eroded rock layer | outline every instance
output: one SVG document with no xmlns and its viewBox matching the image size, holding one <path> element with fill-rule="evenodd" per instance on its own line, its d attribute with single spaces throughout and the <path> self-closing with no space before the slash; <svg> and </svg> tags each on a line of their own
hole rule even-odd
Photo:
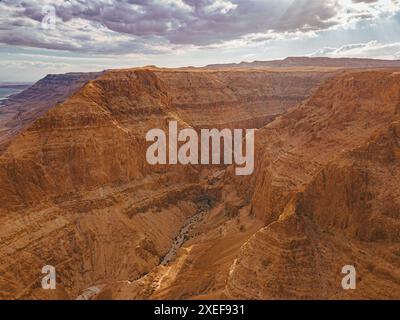
<svg viewBox="0 0 400 320">
<path fill-rule="evenodd" d="M 307 97 L 328 74 L 322 70 L 302 73 L 240 70 L 232 72 L 185 70 L 169 70 L 146 68 L 110 71 L 100 74 L 58 76 L 48 77 L 13 99 L 3 111 L 14 109 L 5 126 L 7 139 L 0 157 L 0 261 L 0 298 L 75 298 L 87 288 L 141 279 L 159 264 L 184 224 L 200 210 L 209 210 L 217 226 L 225 223 L 225 217 L 219 215 L 227 194 L 220 181 L 224 171 L 192 166 L 150 166 L 145 159 L 146 142 L 145 135 L 149 129 L 158 128 L 166 130 L 170 120 L 177 120 L 180 127 L 261 127 Z M 263 225 L 250 219 L 247 223 L 249 229 L 229 238 L 235 248 L 220 263 L 225 267 L 229 266 L 241 244 Z M 57 271 L 57 290 L 41 290 L 42 269 L 43 265 L 54 265 Z M 233 197 L 226 210 L 232 222 L 244 202 Z M 214 274 L 200 282 L 198 291 L 202 291 L 210 281 L 217 280 L 220 287 L 225 278 L 223 269 L 218 280 Z M 215 225 L 206 224 L 217 241 L 220 231 L 214 231 Z M 183 290 L 179 295 L 184 297 L 190 294 Z M 36 105 L 42 98 L 44 103 Z M 205 214 L 203 221 L 209 221 Z"/>
<path fill-rule="evenodd" d="M 63 102 L 80 88 L 88 81 L 96 78 L 102 73 L 69 73 L 60 75 L 49 75 L 39 81 L 32 86 L 20 93 L 9 97 L 0 108 L 0 153 L 4 150 L 10 140 L 19 132 L 25 128 L 37 118 L 55 105 Z"/>
<path fill-rule="evenodd" d="M 0 297 L 26 299 L 38 298 L 157 299 L 222 298 L 276 299 L 400 298 L 400 190 L 400 73 L 395 70 L 364 70 L 342 71 L 313 68 L 305 70 L 235 69 L 173 69 L 142 68 L 108 71 L 101 74 L 58 76 L 47 78 L 8 103 L 8 109 L 14 102 L 13 113 L 2 125 L 4 142 L 0 160 Z M 166 131 L 170 120 L 176 120 L 181 128 L 261 128 L 256 132 L 255 173 L 247 177 L 234 176 L 234 168 L 217 166 L 149 165 L 145 158 L 146 148 L 145 133 L 156 127 Z M 42 269 L 43 265 L 54 265 L 57 271 L 57 290 L 41 290 Z M 357 273 L 357 290 L 342 290 L 342 268 L 345 264 L 355 266 Z M 35 107 L 30 104 L 43 99 L 44 103 Z M 175 239 L 183 239 L 177 247 Z"/>
<path fill-rule="evenodd" d="M 398 186 L 400 151 L 399 121 L 400 109 L 400 73 L 390 71 L 346 72 L 324 83 L 310 99 L 266 127 L 257 132 L 257 144 L 263 151 L 258 154 L 257 172 L 251 182 L 251 211 L 265 222 L 266 226 L 258 231 L 242 248 L 233 266 L 224 292 L 228 297 L 269 299 L 274 298 L 396 298 L 400 297 L 399 220 L 399 190 Z M 346 265 L 352 265 L 356 267 L 358 277 L 357 290 L 343 290 L 341 286 L 342 267 Z"/>
<path fill-rule="evenodd" d="M 246 70 L 232 71 L 222 70 L 211 71 L 207 70 L 190 72 L 184 71 L 168 71 L 156 72 L 157 77 L 161 79 L 166 86 L 168 94 L 180 117 L 195 128 L 260 128 L 305 99 L 329 73 L 324 70 L 304 71 L 277 71 L 273 72 L 267 70 Z"/>
<path fill-rule="evenodd" d="M 110 284 L 98 295 L 97 299 L 184 298 L 285 299 L 398 299 L 400 295 L 399 189 L 400 139 L 399 131 L 400 99 L 400 73 L 393 71 L 346 71 L 324 82 L 312 97 L 256 133 L 256 173 L 245 179 L 233 176 L 233 170 L 228 169 L 216 183 L 221 185 L 221 198 L 202 222 L 191 231 L 191 237 L 178 254 L 176 259 L 166 266 L 159 266 L 138 281 Z M 349 265 L 356 268 L 356 290 L 343 290 L 342 285 L 342 268 Z"/>
</svg>

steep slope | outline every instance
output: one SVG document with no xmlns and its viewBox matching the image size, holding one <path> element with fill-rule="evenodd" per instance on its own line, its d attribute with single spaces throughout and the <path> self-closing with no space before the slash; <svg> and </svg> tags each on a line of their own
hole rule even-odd
<svg viewBox="0 0 400 320">
<path fill-rule="evenodd" d="M 83 297 L 131 299 L 230 298 L 274 299 L 317 298 L 398 298 L 400 294 L 400 212 L 399 176 L 400 138 L 400 73 L 395 70 L 344 71 L 333 73 L 322 70 L 304 71 L 174 69 L 143 68 L 109 71 L 87 82 L 69 98 L 29 121 L 29 125 L 18 131 L 0 157 L 0 298 L 74 298 L 83 293 Z M 256 133 L 256 171 L 251 177 L 236 177 L 232 168 L 192 166 L 149 166 L 145 159 L 146 142 L 144 138 L 148 129 L 159 128 L 166 130 L 169 120 L 177 120 L 180 127 L 259 127 Z M 58 286 L 56 291 L 40 290 L 41 268 L 47 264 L 56 265 Z M 357 272 L 357 290 L 344 291 L 341 287 L 343 265 L 355 265 Z M 185 239 L 182 248 L 174 248 L 174 238 Z"/>
<path fill-rule="evenodd" d="M 325 82 L 311 98 L 256 132 L 256 172 L 248 179 L 234 177 L 231 168 L 214 182 L 222 187 L 220 200 L 201 223 L 191 230 L 190 239 L 178 253 L 177 257 L 166 266 L 159 266 L 138 281 L 109 284 L 97 295 L 98 299 L 182 298 L 277 299 L 398 298 L 400 294 L 400 249 L 399 190 L 398 186 L 400 157 L 400 73 L 391 71 L 374 71 L 352 72 L 346 71 Z M 357 290 L 347 290 L 341 288 L 342 268 L 345 264 L 355 266 L 357 274 Z"/>
<path fill-rule="evenodd" d="M 168 99 L 152 73 L 140 70 L 116 75 L 110 74 L 88 83 L 68 100 L 52 109 L 36 120 L 13 140 L 0 158 L 1 210 L 1 262 L 2 275 L 0 282 L 2 295 L 20 298 L 49 294 L 72 298 L 78 295 L 79 291 L 101 279 L 135 278 L 157 263 L 163 252 L 167 250 L 176 230 L 191 215 L 196 211 L 196 204 L 190 201 L 203 197 L 202 187 L 196 184 L 197 176 L 190 167 L 178 167 L 152 168 L 152 175 L 146 175 L 145 148 L 144 129 L 154 127 L 165 127 L 167 120 L 175 117 L 169 113 Z M 46 292 L 37 289 L 40 285 L 41 269 L 46 263 L 57 267 L 60 286 L 56 292 Z M 145 207 L 150 207 L 152 212 L 143 213 Z M 154 225 L 155 221 L 164 228 Z"/>
<path fill-rule="evenodd" d="M 400 297 L 399 220 L 399 191 L 398 187 L 400 150 L 399 129 L 400 101 L 400 73 L 388 71 L 365 72 L 347 72 L 325 83 L 310 100 L 257 133 L 257 144 L 264 152 L 259 153 L 257 171 L 252 182 L 251 200 L 252 212 L 265 221 L 266 226 L 259 231 L 245 244 L 232 267 L 225 293 L 228 297 L 253 298 L 396 298 Z M 356 266 L 358 279 L 357 290 L 346 291 L 341 289 L 342 269 L 346 265 Z"/>
<path fill-rule="evenodd" d="M 271 121 L 308 97 L 321 81 L 330 74 L 323 69 L 316 69 L 312 71 L 299 70 L 295 71 L 273 71 L 268 69 L 254 70 L 217 70 L 213 71 L 200 69 L 192 72 L 182 71 L 164 70 L 155 74 L 166 84 L 168 93 L 181 118 L 196 128 L 259 128 Z"/>
<path fill-rule="evenodd" d="M 0 157 L 0 184 L 2 191 L 0 195 L 0 298 L 75 298 L 86 288 L 122 280 L 133 280 L 142 276 L 158 265 L 189 218 L 205 208 L 211 208 L 220 197 L 221 185 L 214 184 L 207 178 L 208 170 L 189 166 L 149 166 L 145 160 L 145 134 L 150 129 L 157 128 L 166 129 L 169 120 L 178 120 L 180 127 L 203 125 L 207 120 L 218 119 L 214 123 L 233 127 L 240 121 L 252 125 L 251 112 L 265 100 L 265 105 L 253 120 L 261 127 L 277 115 L 309 95 L 316 84 L 328 74 L 324 72 L 309 72 L 304 74 L 304 81 L 300 82 L 297 74 L 238 71 L 231 75 L 225 72 L 210 72 L 203 75 L 197 71 L 145 68 L 109 71 L 90 80 L 68 98 L 52 107 L 52 95 L 41 109 L 27 109 L 27 124 L 17 129 Z M 48 264 L 55 265 L 59 287 L 54 291 L 40 290 L 41 268 Z M 222 115 L 206 118 L 202 114 L 215 110 L 218 104 L 225 105 Z M 210 94 L 205 104 L 201 105 L 207 82 Z M 259 87 L 241 89 L 247 79 Z M 283 99 L 279 108 L 270 104 L 271 97 L 277 101 Z M 244 104 L 255 91 L 259 92 L 256 98 Z M 242 118 L 233 118 L 236 109 Z M 184 113 L 184 109 L 191 109 L 192 102 L 194 111 Z M 275 94 L 272 90 L 276 84 L 279 88 Z M 269 87 L 268 95 L 262 92 Z M 172 89 L 181 86 L 183 90 Z"/>
<path fill-rule="evenodd" d="M 6 100 L 0 107 L 0 152 L 5 148 L 7 144 L 14 136 L 38 117 L 46 112 L 50 108 L 59 103 L 63 102 L 80 88 L 88 81 L 93 79 L 101 75 L 101 73 L 69 73 L 60 75 L 49 75 L 42 79 L 19 94 L 13 95 Z"/>
</svg>

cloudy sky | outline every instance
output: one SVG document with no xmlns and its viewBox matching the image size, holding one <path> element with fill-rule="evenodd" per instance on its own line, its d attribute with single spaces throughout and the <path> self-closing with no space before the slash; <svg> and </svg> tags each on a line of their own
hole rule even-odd
<svg viewBox="0 0 400 320">
<path fill-rule="evenodd" d="M 219 63 L 276 59 L 293 56 L 366 57 L 392 59 L 400 59 L 400 0 L 202 0 L 7 0 L 0 0 L 0 81 L 34 81 L 49 73 L 60 73 L 74 71 L 95 71 L 112 68 L 152 65 L 165 66 L 201 66 L 212 63 Z"/>
</svg>

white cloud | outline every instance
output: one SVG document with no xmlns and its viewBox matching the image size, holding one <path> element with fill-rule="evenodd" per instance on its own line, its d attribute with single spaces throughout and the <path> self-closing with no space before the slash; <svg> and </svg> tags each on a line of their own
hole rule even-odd
<svg viewBox="0 0 400 320">
<path fill-rule="evenodd" d="M 204 8 L 204 11 L 207 13 L 216 13 L 214 12 L 225 14 L 232 10 L 236 9 L 238 5 L 226 0 L 216 0 Z"/>
<path fill-rule="evenodd" d="M 355 57 L 360 58 L 366 58 L 389 59 L 400 59 L 400 42 L 385 44 L 379 42 L 375 40 L 366 43 L 350 44 L 341 47 L 335 48 L 326 47 L 319 50 L 309 55 L 314 57 L 319 56 L 335 58 L 347 57 L 351 58 Z"/>
<path fill-rule="evenodd" d="M 51 49 L 105 54 L 120 53 L 161 53 L 193 46 L 200 47 L 238 44 L 249 45 L 246 39 L 257 38 L 252 35 L 263 35 L 259 38 L 273 38 L 298 36 L 314 34 L 319 31 L 348 26 L 358 21 L 392 15 L 400 9 L 394 0 L 267 0 L 147 0 L 88 0 L 84 1 L 76 0 L 3 0 L 0 4 L 0 43 Z M 55 6 L 58 19 L 56 30 L 43 30 L 40 23 L 43 16 L 42 9 L 45 4 Z"/>
</svg>

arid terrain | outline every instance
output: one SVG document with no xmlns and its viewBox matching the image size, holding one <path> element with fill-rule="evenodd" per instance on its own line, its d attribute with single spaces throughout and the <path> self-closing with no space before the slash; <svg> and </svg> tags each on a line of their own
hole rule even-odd
<svg viewBox="0 0 400 320">
<path fill-rule="evenodd" d="M 5 101 L 0 110 L 0 299 L 400 299 L 400 62 L 380 60 L 290 58 L 282 61 L 172 69 L 149 67 L 47 76 L 29 88 Z M 232 166 L 212 165 L 150 165 L 146 160 L 146 132 L 153 128 L 167 129 L 170 120 L 176 120 L 181 128 L 255 128 L 255 172 L 249 176 L 236 176 Z M 57 270 L 57 290 L 42 290 L 42 268 L 52 264 Z M 343 265 L 354 265 L 357 271 L 357 290 L 342 290 Z"/>
</svg>

